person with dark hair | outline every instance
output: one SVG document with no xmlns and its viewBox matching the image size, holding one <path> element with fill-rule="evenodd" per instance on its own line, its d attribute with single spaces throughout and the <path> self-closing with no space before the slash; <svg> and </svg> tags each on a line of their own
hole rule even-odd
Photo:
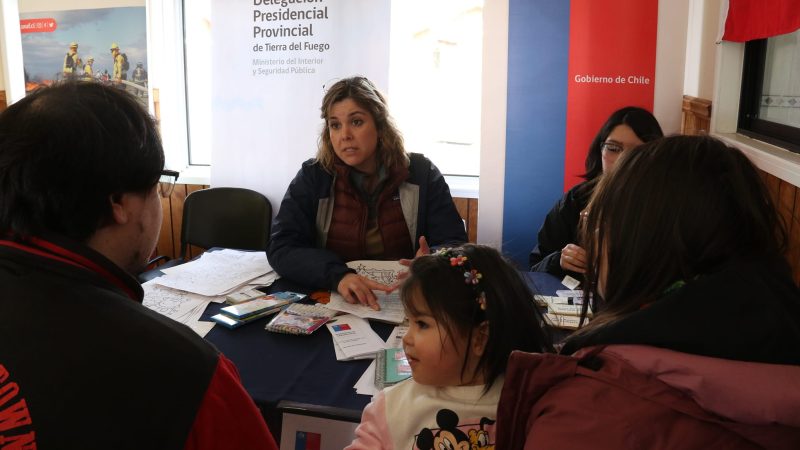
<svg viewBox="0 0 800 450">
<path fill-rule="evenodd" d="M 420 256 L 411 262 L 409 276 L 401 286 L 401 296 L 409 321 L 409 328 L 403 338 L 404 351 L 411 368 L 412 378 L 379 392 L 363 412 L 361 423 L 356 429 L 356 438 L 348 449 L 474 448 L 467 439 L 472 436 L 479 437 L 481 448 L 494 448 L 496 408 L 508 359 L 512 351 L 552 352 L 549 334 L 542 326 L 543 319 L 530 291 L 517 270 L 492 247 L 468 244 L 454 249 L 443 248 L 431 255 Z"/>
<path fill-rule="evenodd" d="M 142 306 L 143 290 L 132 275 L 142 270 L 156 245 L 162 218 L 161 194 L 167 196 L 173 185 L 159 183 L 164 167 L 164 154 L 155 122 L 134 98 L 124 92 L 98 83 L 66 82 L 37 90 L 0 113 L 0 390 L 6 394 L 0 401 L 0 416 L 6 416 L 0 441 L 22 448 L 244 448 L 277 449 L 257 407 L 242 386 L 232 363 L 187 327 Z"/>
<path fill-rule="evenodd" d="M 577 243 L 580 214 L 586 207 L 588 201 L 601 175 L 611 170 L 620 154 L 639 145 L 662 137 L 663 133 L 655 117 L 649 111 L 636 107 L 626 107 L 613 112 L 596 135 L 590 146 L 585 162 L 586 172 L 581 176 L 586 180 L 569 190 L 554 206 L 547 215 L 538 233 L 538 243 L 529 256 L 530 271 L 547 272 L 561 279 L 566 275 L 577 277 L 586 270 L 586 250 Z"/>
<path fill-rule="evenodd" d="M 273 224 L 267 259 L 278 274 L 311 287 L 329 289 L 340 294 L 349 302 L 367 304 L 377 309 L 377 300 L 372 290 L 390 291 L 389 287 L 360 276 L 346 266 L 345 262 L 359 259 L 396 260 L 430 252 L 428 246 L 457 245 L 467 241 L 464 225 L 456 209 L 447 184 L 439 170 L 424 155 L 405 152 L 402 137 L 389 113 L 386 99 L 370 81 L 362 76 L 342 79 L 330 87 L 323 98 L 320 115 L 325 121 L 316 158 L 306 161 L 288 188 Z"/>
<path fill-rule="evenodd" d="M 585 222 L 588 262 L 584 295 L 597 300 L 594 319 L 566 341 L 561 354 L 572 356 L 513 354 L 499 408 L 498 431 L 503 437 L 497 448 L 511 449 L 528 448 L 653 448 L 800 449 L 800 295 L 783 255 L 787 242 L 785 230 L 759 173 L 743 153 L 710 137 L 676 136 L 649 143 L 620 158 L 617 168 L 599 183 L 590 202 Z"/>
</svg>

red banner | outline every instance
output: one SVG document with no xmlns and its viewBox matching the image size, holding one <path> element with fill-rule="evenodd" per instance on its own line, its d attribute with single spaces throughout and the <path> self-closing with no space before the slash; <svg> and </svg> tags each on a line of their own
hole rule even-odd
<svg viewBox="0 0 800 450">
<path fill-rule="evenodd" d="M 762 39 L 793 32 L 800 29 L 800 0 L 729 0 L 724 32 L 722 39 L 728 41 L 743 42 L 758 39 Z"/>
<path fill-rule="evenodd" d="M 52 18 L 37 18 L 35 19 L 26 19 L 20 20 L 20 29 L 21 33 L 53 32 L 57 29 L 57 22 Z"/>
<path fill-rule="evenodd" d="M 572 0 L 570 7 L 570 28 L 567 100 L 566 145 L 564 184 L 565 191 L 583 180 L 578 176 L 585 172 L 584 163 L 590 143 L 610 114 L 617 109 L 627 106 L 640 106 L 652 112 L 655 78 L 656 44 L 658 17 L 658 0 L 638 0 L 634 2 L 622 0 Z"/>
</svg>

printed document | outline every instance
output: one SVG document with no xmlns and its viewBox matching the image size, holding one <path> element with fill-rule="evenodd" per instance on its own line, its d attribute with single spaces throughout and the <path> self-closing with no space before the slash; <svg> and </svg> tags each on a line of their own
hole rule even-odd
<svg viewBox="0 0 800 450">
<path fill-rule="evenodd" d="M 384 349 L 385 342 L 374 332 L 367 321 L 361 318 L 351 315 L 342 315 L 330 320 L 326 325 L 332 336 L 337 356 L 337 360 L 359 359 L 364 356 L 374 358 L 375 353 Z"/>
</svg>

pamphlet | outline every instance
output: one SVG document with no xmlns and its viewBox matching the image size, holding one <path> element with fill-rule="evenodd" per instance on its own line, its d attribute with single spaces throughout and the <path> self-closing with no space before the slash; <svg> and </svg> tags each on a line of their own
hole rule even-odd
<svg viewBox="0 0 800 450">
<path fill-rule="evenodd" d="M 299 304 L 295 303 L 283 310 L 268 323 L 264 328 L 269 331 L 290 334 L 307 335 L 312 333 L 334 317 L 338 312 L 320 305 L 316 305 Z"/>
</svg>

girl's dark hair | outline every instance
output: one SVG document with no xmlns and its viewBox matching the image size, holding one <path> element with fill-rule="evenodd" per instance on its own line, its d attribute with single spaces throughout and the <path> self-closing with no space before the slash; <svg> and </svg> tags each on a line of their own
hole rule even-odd
<svg viewBox="0 0 800 450">
<path fill-rule="evenodd" d="M 334 104 L 346 99 L 352 100 L 371 114 L 377 128 L 378 140 L 376 151 L 378 162 L 384 167 L 388 169 L 396 167 L 407 167 L 409 163 L 409 158 L 405 151 L 404 144 L 402 136 L 389 113 L 387 101 L 383 95 L 368 78 L 358 76 L 339 80 L 329 88 L 324 96 L 320 110 L 325 123 L 319 138 L 319 146 L 316 159 L 327 171 L 333 173 L 336 156 L 330 139 L 328 118 L 331 108 Z"/>
<path fill-rule="evenodd" d="M 648 111 L 642 108 L 630 106 L 614 111 L 601 128 L 591 143 L 585 162 L 586 172 L 581 176 L 588 181 L 593 180 L 603 173 L 602 164 L 602 145 L 614 129 L 620 125 L 626 125 L 630 127 L 639 139 L 646 143 L 664 136 L 657 119 Z"/>
<path fill-rule="evenodd" d="M 484 322 L 488 325 L 488 338 L 485 349 L 473 374 L 465 374 L 467 359 L 465 355 L 461 376 L 474 377 L 481 370 L 483 374 L 487 392 L 498 376 L 504 373 L 511 351 L 516 350 L 531 352 L 552 351 L 550 336 L 544 325 L 543 318 L 533 299 L 533 295 L 517 270 L 494 249 L 483 245 L 467 244 L 449 251 L 449 255 L 465 255 L 468 259 L 469 267 L 481 273 L 482 277 L 477 285 L 465 284 L 464 266 L 451 266 L 449 256 L 433 254 L 416 258 L 410 267 L 410 275 L 401 288 L 401 298 L 406 309 L 413 314 L 419 314 L 412 299 L 416 293 L 422 294 L 433 317 L 445 330 L 449 336 L 465 336 L 470 343 L 477 326 Z M 479 291 L 485 295 L 485 310 L 481 309 L 478 300 Z"/>
<path fill-rule="evenodd" d="M 588 254 L 586 294 L 600 299 L 598 288 L 600 264 L 606 265 L 601 311 L 580 333 L 585 333 L 632 312 L 657 299 L 676 281 L 686 281 L 716 271 L 724 264 L 734 259 L 756 260 L 788 272 L 788 266 L 782 255 L 788 241 L 785 228 L 776 211 L 768 191 L 754 166 L 742 152 L 710 137 L 692 136 L 673 136 L 642 145 L 634 152 L 626 152 L 618 159 L 614 172 L 603 176 L 590 202 L 583 232 L 583 241 Z"/>
<path fill-rule="evenodd" d="M 37 90 L 11 106 L 0 115 L 0 231 L 18 240 L 47 231 L 84 242 L 111 219 L 111 195 L 134 192 L 145 192 L 157 183 L 164 165 L 164 156 L 159 135 L 154 121 L 134 97 L 119 89 L 92 82 L 68 81 Z"/>
</svg>

